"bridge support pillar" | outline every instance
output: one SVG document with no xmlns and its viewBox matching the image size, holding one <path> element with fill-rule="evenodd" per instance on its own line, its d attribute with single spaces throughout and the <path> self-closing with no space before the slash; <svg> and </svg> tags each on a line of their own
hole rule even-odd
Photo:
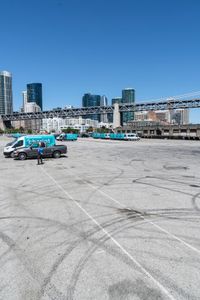
<svg viewBox="0 0 200 300">
<path fill-rule="evenodd" d="M 11 121 L 7 120 L 9 121 L 3 121 L 3 120 L 0 116 L 0 128 L 1 130 L 5 130 L 12 127 L 11 125 Z"/>
<path fill-rule="evenodd" d="M 121 127 L 119 126 L 121 125 L 120 118 L 119 105 L 120 104 L 116 103 L 114 105 L 113 121 L 113 128 Z"/>
</svg>

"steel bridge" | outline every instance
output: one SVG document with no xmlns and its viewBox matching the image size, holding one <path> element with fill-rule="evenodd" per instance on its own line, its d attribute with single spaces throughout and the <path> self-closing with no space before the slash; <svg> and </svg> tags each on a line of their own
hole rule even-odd
<svg viewBox="0 0 200 300">
<path fill-rule="evenodd" d="M 114 114 L 114 106 L 97 106 L 99 107 L 75 108 L 55 110 L 52 110 L 40 112 L 26 113 L 20 113 L 16 112 L 10 115 L 1 115 L 0 117 L 3 122 L 9 121 L 13 121 L 33 119 L 37 119 L 54 118 L 54 117 L 61 118 L 84 116 L 88 115 L 101 114 Z M 135 104 L 119 104 L 119 112 L 143 111 L 168 110 L 180 109 L 193 108 L 200 108 L 200 99 L 180 100 L 175 100 L 167 100 L 156 102 L 143 102 Z"/>
</svg>

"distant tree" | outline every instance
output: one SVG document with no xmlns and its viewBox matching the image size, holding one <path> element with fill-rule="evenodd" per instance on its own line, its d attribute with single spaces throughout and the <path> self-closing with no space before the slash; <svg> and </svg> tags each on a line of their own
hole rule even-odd
<svg viewBox="0 0 200 300">
<path fill-rule="evenodd" d="M 19 128 L 19 132 L 22 133 L 24 132 L 24 128 L 22 126 Z"/>
<path fill-rule="evenodd" d="M 71 133 L 78 134 L 79 134 L 80 131 L 77 129 L 73 129 L 73 132 Z"/>
<path fill-rule="evenodd" d="M 70 127 L 62 129 L 62 132 L 65 133 L 69 133 L 73 130 L 71 129 L 73 128 Z"/>
<path fill-rule="evenodd" d="M 88 132 L 93 132 L 94 130 L 95 129 L 91 126 L 85 131 Z"/>
<path fill-rule="evenodd" d="M 74 133 L 78 134 L 79 132 L 79 130 L 78 129 L 74 129 L 74 128 L 69 127 L 61 130 L 63 131 L 61 132 L 66 133 Z"/>
<path fill-rule="evenodd" d="M 14 133 L 19 133 L 19 128 L 15 128 L 11 127 L 12 128 L 7 128 L 5 131 L 5 133 L 11 134 Z"/>
<path fill-rule="evenodd" d="M 110 129 L 106 128 L 108 127 L 103 126 L 102 127 L 97 129 L 97 132 L 100 133 L 110 133 Z"/>
<path fill-rule="evenodd" d="M 28 134 L 32 134 L 33 133 L 32 129 L 28 129 L 27 132 Z"/>
<path fill-rule="evenodd" d="M 0 134 L 3 134 L 4 132 L 1 128 L 0 130 Z"/>
</svg>

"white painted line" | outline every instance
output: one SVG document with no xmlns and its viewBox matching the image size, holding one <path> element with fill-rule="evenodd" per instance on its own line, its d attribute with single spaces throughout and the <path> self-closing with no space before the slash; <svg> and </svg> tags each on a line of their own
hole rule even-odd
<svg viewBox="0 0 200 300">
<path fill-rule="evenodd" d="M 174 239 L 178 241 L 185 246 L 197 253 L 200 254 L 200 250 L 193 246 L 189 244 L 180 238 L 173 234 L 168 231 L 155 223 L 146 219 L 145 217 L 140 215 L 141 214 L 134 213 L 139 217 L 147 223 L 148 223 L 155 227 L 169 236 Z M 117 200 L 115 199 L 111 196 L 101 190 L 99 190 L 99 187 L 97 187 L 91 184 L 86 181 L 83 180 L 83 179 L 73 172 L 72 173 L 86 184 L 97 191 L 111 200 L 116 203 L 122 208 L 131 210 L 131 208 L 128 208 L 122 204 Z M 71 170 L 70 171 L 71 173 Z"/>
<path fill-rule="evenodd" d="M 67 195 L 67 197 L 75 203 L 88 217 L 90 219 L 101 229 L 118 248 L 120 248 L 123 253 L 140 269 L 147 277 L 153 281 L 168 298 L 172 300 L 175 300 L 175 298 L 168 292 L 166 288 L 155 279 L 139 262 L 118 242 L 108 233 L 96 220 L 68 193 L 53 177 L 49 174 L 47 172 L 44 168 L 41 168 L 46 175 L 52 180 L 63 193 Z"/>
<path fill-rule="evenodd" d="M 105 250 L 100 250 L 95 252 L 98 254 L 106 253 L 105 252 Z"/>
<path fill-rule="evenodd" d="M 171 233 L 155 223 L 151 221 L 147 222 L 151 224 L 152 224 L 152 225 L 165 233 L 181 243 L 192 250 L 198 253 L 199 254 L 200 254 L 200 250 L 189 244 L 183 240 Z M 145 218 L 141 216 L 144 220 L 146 220 Z"/>
</svg>

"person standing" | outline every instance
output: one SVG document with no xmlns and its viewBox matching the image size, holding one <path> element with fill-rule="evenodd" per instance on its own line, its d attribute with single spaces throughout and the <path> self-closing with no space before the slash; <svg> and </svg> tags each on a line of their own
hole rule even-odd
<svg viewBox="0 0 200 300">
<path fill-rule="evenodd" d="M 43 164 L 43 157 L 44 147 L 44 143 L 41 142 L 40 141 L 39 146 L 37 150 L 37 163 L 39 166 L 40 163 Z"/>
</svg>

